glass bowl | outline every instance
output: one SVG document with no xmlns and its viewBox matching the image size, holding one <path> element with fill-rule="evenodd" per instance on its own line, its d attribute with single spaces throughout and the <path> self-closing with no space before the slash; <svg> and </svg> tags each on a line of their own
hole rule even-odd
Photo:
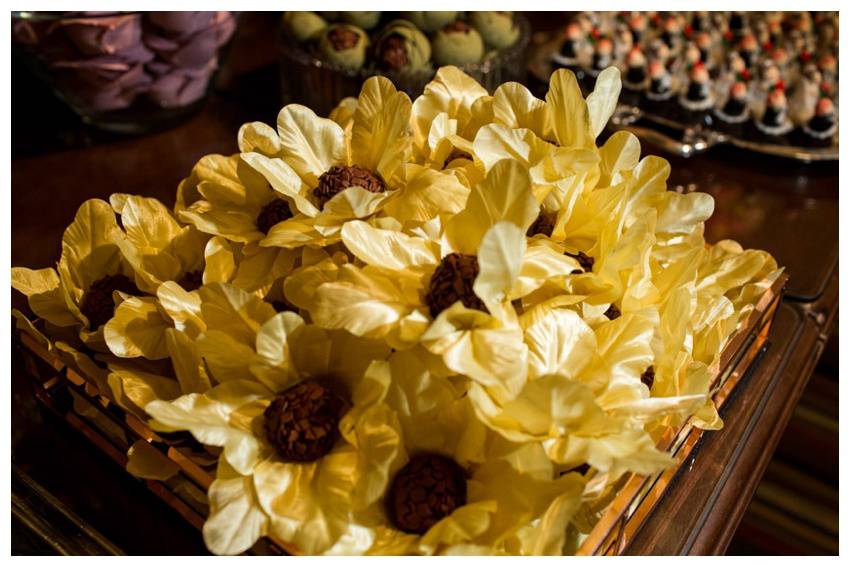
<svg viewBox="0 0 850 566">
<path fill-rule="evenodd" d="M 344 97 L 357 97 L 364 81 L 370 76 L 381 75 L 391 79 L 397 89 L 406 92 L 412 99 L 420 95 L 429 81 L 434 78 L 437 69 L 432 65 L 410 72 L 383 72 L 370 65 L 352 71 L 322 60 L 304 49 L 289 38 L 281 25 L 279 40 L 281 55 L 281 91 L 283 104 L 296 103 L 307 105 L 320 115 L 327 115 Z M 526 51 L 530 42 L 531 28 L 527 18 L 517 12 L 513 16 L 521 34 L 513 45 L 488 55 L 480 63 L 458 66 L 482 85 L 491 93 L 502 83 L 510 81 L 524 82 L 526 74 Z"/>
<path fill-rule="evenodd" d="M 84 122 L 106 130 L 123 133 L 138 133 L 170 126 L 201 107 L 213 77 L 219 66 L 219 56 L 236 29 L 236 16 L 230 12 L 24 12 L 12 12 L 12 41 L 15 55 L 21 57 Z"/>
</svg>

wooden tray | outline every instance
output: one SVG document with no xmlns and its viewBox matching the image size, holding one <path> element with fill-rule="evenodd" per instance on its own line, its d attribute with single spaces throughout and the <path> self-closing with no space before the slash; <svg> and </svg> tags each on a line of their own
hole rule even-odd
<svg viewBox="0 0 850 566">
<path fill-rule="evenodd" d="M 175 510 L 188 522 L 200 530 L 207 514 L 206 493 L 215 476 L 215 461 L 188 433 L 160 434 L 153 431 L 142 419 L 124 410 L 104 396 L 81 375 L 35 339 L 24 332 L 15 331 L 14 338 L 23 351 L 25 363 L 38 401 L 63 419 L 122 467 L 127 467 L 129 448 L 148 450 L 149 457 L 160 458 L 164 467 L 172 467 L 175 475 L 165 480 L 143 480 L 149 489 Z M 693 451 L 703 433 L 688 420 L 683 426 L 664 433 L 657 446 L 675 456 L 676 464 L 663 472 L 650 476 L 627 474 L 619 481 L 619 491 L 589 534 L 585 536 L 577 552 L 581 555 L 611 555 L 622 554 L 637 531 L 664 495 L 665 491 L 680 470 L 691 465 L 698 455 Z M 722 351 L 719 362 L 710 368 L 714 376 L 713 388 L 715 405 L 720 409 L 746 374 L 754 368 L 763 352 L 776 310 L 782 298 L 787 277 L 783 273 L 762 296 L 758 303 Z M 287 554 L 286 545 L 267 538 L 261 540 L 250 549 L 249 554 Z"/>
</svg>

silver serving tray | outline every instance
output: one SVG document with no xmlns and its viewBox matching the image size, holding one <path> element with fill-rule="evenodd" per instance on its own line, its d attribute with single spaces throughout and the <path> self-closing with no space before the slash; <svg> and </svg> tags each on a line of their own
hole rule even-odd
<svg viewBox="0 0 850 566">
<path fill-rule="evenodd" d="M 839 147 L 835 145 L 823 148 L 810 148 L 797 146 L 763 143 L 739 138 L 714 130 L 700 126 L 689 125 L 652 113 L 633 105 L 619 104 L 611 119 L 611 124 L 618 128 L 627 130 L 668 152 L 683 157 L 690 157 L 696 154 L 702 153 L 719 144 L 728 144 L 755 152 L 796 160 L 806 163 L 839 160 Z M 641 119 L 681 132 L 681 137 L 676 139 L 656 129 L 635 125 Z"/>
</svg>

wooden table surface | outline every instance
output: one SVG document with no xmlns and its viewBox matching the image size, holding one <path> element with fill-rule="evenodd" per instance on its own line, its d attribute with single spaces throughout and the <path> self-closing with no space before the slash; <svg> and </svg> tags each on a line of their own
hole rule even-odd
<svg viewBox="0 0 850 566">
<path fill-rule="evenodd" d="M 724 408 L 725 429 L 706 434 L 689 467 L 683 471 L 626 551 L 635 554 L 723 553 L 837 319 L 838 205 L 838 163 L 803 165 L 731 149 L 718 148 L 689 159 L 668 157 L 672 165 L 671 187 L 708 192 L 716 198 L 715 214 L 707 224 L 707 240 L 728 238 L 769 251 L 790 273 L 785 302 L 778 313 L 769 347 L 758 366 Z M 252 65 L 241 64 L 241 74 L 225 68 L 226 88 L 213 94 L 199 113 L 175 129 L 133 138 L 118 138 L 88 130 L 30 78 L 18 63 L 13 63 L 13 144 L 11 210 L 11 264 L 37 268 L 53 265 L 59 256 L 61 235 L 82 200 L 123 192 L 156 196 L 171 206 L 178 183 L 203 154 L 235 152 L 237 127 L 246 120 L 273 122 L 279 106 L 276 67 L 254 56 Z M 126 553 L 201 553 L 200 537 L 138 483 L 85 447 L 85 442 L 67 431 L 58 436 L 45 430 L 49 423 L 37 413 L 23 391 L 13 388 L 13 462 Z M 66 474 L 53 474 L 56 455 L 76 461 Z M 233 50 L 254 53 L 256 37 L 247 36 Z M 20 364 L 13 358 L 13 380 L 20 387 Z M 13 306 L 25 305 L 21 296 L 13 291 Z M 140 540 L 140 529 L 156 536 Z M 644 154 L 657 152 L 649 145 L 644 145 Z"/>
</svg>

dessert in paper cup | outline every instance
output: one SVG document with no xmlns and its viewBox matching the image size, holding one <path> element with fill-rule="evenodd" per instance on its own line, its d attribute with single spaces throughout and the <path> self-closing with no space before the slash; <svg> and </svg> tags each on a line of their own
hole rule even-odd
<svg viewBox="0 0 850 566">
<path fill-rule="evenodd" d="M 124 194 L 85 203 L 66 233 L 58 269 L 12 268 L 12 286 L 28 296 L 37 324 L 16 313 L 19 327 L 50 347 L 73 353 L 83 374 L 120 405 L 146 417 L 156 431 L 190 433 L 219 459 L 203 533 L 208 549 L 217 554 L 243 553 L 265 535 L 291 552 L 306 554 L 567 554 L 575 551 L 626 473 L 652 474 L 674 462 L 655 445 L 663 432 L 690 419 L 703 429 L 723 426 L 711 400 L 712 365 L 745 316 L 782 271 L 771 256 L 728 240 L 708 245 L 702 233 L 715 204 L 709 194 L 666 191 L 670 164 L 654 155 L 641 158 L 639 141 L 624 131 L 597 143 L 622 89 L 618 70 L 604 69 L 587 99 L 570 70 L 556 70 L 544 101 L 516 82 L 503 84 L 492 95 L 458 69 L 445 66 L 414 102 L 382 76 L 366 80 L 358 99 L 345 99 L 327 119 L 298 104 L 281 109 L 276 127 L 252 122 L 239 129 L 239 154 L 204 156 L 178 188 L 173 211 L 152 199 Z M 149 477 L 162 477 L 147 460 L 129 468 Z"/>
</svg>

